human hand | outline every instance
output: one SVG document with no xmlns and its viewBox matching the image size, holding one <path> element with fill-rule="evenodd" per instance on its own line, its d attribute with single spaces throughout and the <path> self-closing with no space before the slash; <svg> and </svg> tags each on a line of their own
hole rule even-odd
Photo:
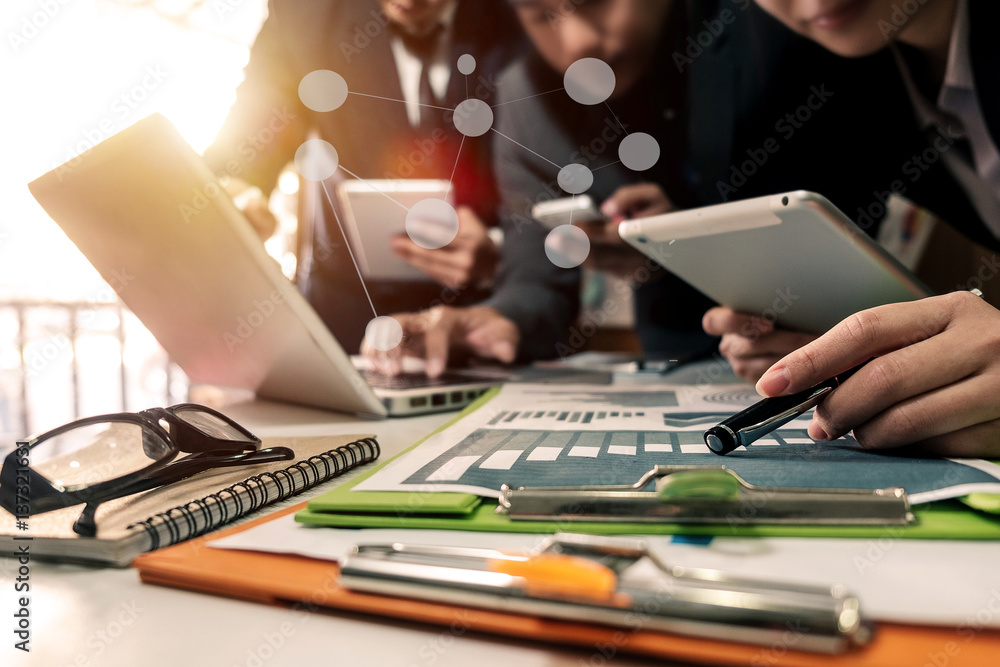
<svg viewBox="0 0 1000 667">
<path fill-rule="evenodd" d="M 231 178 L 225 187 L 227 192 L 232 198 L 235 205 L 247 218 L 262 241 L 268 240 L 278 227 L 277 219 L 270 210 L 268 200 L 258 188 L 252 186 L 247 182 L 237 178 Z"/>
<path fill-rule="evenodd" d="M 244 205 L 243 212 L 261 239 L 265 241 L 269 239 L 278 227 L 278 223 L 276 218 L 270 210 L 267 199 L 262 196 L 249 198 Z"/>
<path fill-rule="evenodd" d="M 397 347 L 387 351 L 374 350 L 366 341 L 362 344 L 362 354 L 372 360 L 377 371 L 390 375 L 397 375 L 402 371 L 402 356 L 424 357 L 426 361 L 426 374 L 431 377 L 438 377 L 447 367 L 450 354 L 456 351 L 470 353 L 478 357 L 496 359 L 507 364 L 514 361 L 520 337 L 516 325 L 493 308 L 484 306 L 457 307 L 439 306 L 418 313 L 393 315 L 403 328 L 403 340 Z"/>
<path fill-rule="evenodd" d="M 619 187 L 601 206 L 601 211 L 607 218 L 606 222 L 579 225 L 587 234 L 591 243 L 591 251 L 585 265 L 595 270 L 632 280 L 640 268 L 646 266 L 647 258 L 643 254 L 624 242 L 619 236 L 618 227 L 625 220 L 652 216 L 676 210 L 675 206 L 659 186 L 651 182 Z"/>
<path fill-rule="evenodd" d="M 430 249 L 420 246 L 405 234 L 392 237 L 391 243 L 393 250 L 398 256 L 427 274 L 437 282 L 451 288 L 458 288 L 483 282 L 493 278 L 499 261 L 500 251 L 489 236 L 487 227 L 469 207 L 459 207 L 457 211 L 459 222 L 459 228 L 455 238 L 442 248 Z"/>
<path fill-rule="evenodd" d="M 969 292 L 957 292 L 916 301 L 882 306 L 854 314 L 811 343 L 781 359 L 757 383 L 757 391 L 766 397 L 796 393 L 875 357 L 827 397 L 817 408 L 808 431 L 817 440 L 835 439 L 852 430 L 857 441 L 867 449 L 881 449 L 913 444 L 940 455 L 996 458 L 1000 453 L 1000 312 Z"/>
<path fill-rule="evenodd" d="M 720 352 L 729 362 L 737 376 L 748 382 L 756 382 L 766 370 L 787 354 L 816 339 L 817 335 L 775 329 L 773 323 L 763 318 L 736 312 L 727 307 L 715 307 L 705 313 L 702 323 L 703 328 L 708 334 L 721 337 Z"/>
<path fill-rule="evenodd" d="M 652 183 L 640 183 L 619 187 L 601 206 L 601 210 L 613 226 L 614 236 L 621 243 L 617 235 L 617 227 L 623 220 L 642 218 L 667 213 L 678 209 L 658 184 Z"/>
</svg>

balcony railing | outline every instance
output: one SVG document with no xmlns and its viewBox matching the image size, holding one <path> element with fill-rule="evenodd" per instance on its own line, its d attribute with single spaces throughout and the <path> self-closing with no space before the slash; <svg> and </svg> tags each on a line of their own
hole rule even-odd
<svg viewBox="0 0 1000 667">
<path fill-rule="evenodd" d="M 72 302 L 33 300 L 0 300 L 0 450 L 12 448 L 14 440 L 83 416 L 109 412 L 130 411 L 187 400 L 188 380 L 133 314 L 119 302 Z"/>
</svg>

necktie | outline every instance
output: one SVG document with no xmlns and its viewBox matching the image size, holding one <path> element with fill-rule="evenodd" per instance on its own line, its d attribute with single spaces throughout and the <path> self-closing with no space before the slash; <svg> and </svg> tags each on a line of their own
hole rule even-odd
<svg viewBox="0 0 1000 667">
<path fill-rule="evenodd" d="M 422 129 L 430 130 L 443 124 L 442 110 L 431 108 L 437 106 L 441 106 L 441 100 L 436 96 L 430 83 L 429 72 L 435 56 L 441 36 L 444 31 L 444 26 L 439 24 L 425 34 L 418 36 L 408 32 L 397 24 L 393 24 L 391 28 L 394 34 L 400 38 L 407 50 L 421 62 L 421 71 L 418 86 L 418 102 L 422 105 L 426 105 L 420 107 L 420 125 Z"/>
</svg>

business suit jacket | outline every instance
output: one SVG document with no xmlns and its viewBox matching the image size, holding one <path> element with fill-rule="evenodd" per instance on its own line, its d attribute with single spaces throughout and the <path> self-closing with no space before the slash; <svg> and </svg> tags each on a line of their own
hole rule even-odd
<svg viewBox="0 0 1000 667">
<path fill-rule="evenodd" d="M 974 78 L 981 107 L 994 144 L 1000 148 L 1000 80 L 997 75 L 1000 70 L 1000 43 L 997 39 L 995 29 L 1000 23 L 1000 4 L 987 0 L 970 0 L 969 6 L 971 27 L 970 32 L 970 48 Z"/>
<path fill-rule="evenodd" d="M 254 44 L 236 100 L 219 135 L 205 156 L 216 171 L 240 177 L 269 193 L 279 173 L 312 132 L 334 145 L 341 165 L 363 178 L 450 178 L 462 138 L 450 122 L 450 112 L 439 111 L 435 130 L 426 127 L 411 129 L 403 103 L 351 94 L 340 108 L 323 114 L 309 110 L 299 99 L 298 86 L 303 76 L 317 69 L 333 70 L 344 77 L 350 91 L 396 100 L 404 99 L 390 44 L 391 32 L 376 0 L 270 0 L 268 16 Z M 298 277 L 301 289 L 347 351 L 356 351 L 372 313 L 326 196 L 315 184 L 304 194 L 300 217 L 308 220 L 299 229 L 311 230 L 312 238 L 305 244 Z M 452 108 L 471 94 L 492 104 L 497 73 L 521 47 L 520 31 L 507 3 L 460 0 L 452 25 L 449 62 L 454 64 L 461 54 L 472 54 L 478 65 L 468 78 L 453 70 L 442 106 Z M 490 165 L 489 142 L 484 138 L 465 138 L 454 180 L 456 204 L 470 206 L 489 223 L 494 219 L 496 196 Z M 462 296 L 429 281 L 425 283 L 368 283 L 378 314 L 426 308 L 438 297 L 461 302 Z"/>
<path fill-rule="evenodd" d="M 514 321 L 522 333 L 520 352 L 524 360 L 572 353 L 581 350 L 592 325 L 601 326 L 601 316 L 618 307 L 621 295 L 612 295 L 596 311 L 594 320 L 567 338 L 569 327 L 578 312 L 580 270 L 556 268 L 545 255 L 544 240 L 548 231 L 531 218 L 531 207 L 540 201 L 569 196 L 556 184 L 559 167 L 576 162 L 593 170 L 594 182 L 587 193 L 598 205 L 622 186 L 645 181 L 660 183 L 674 202 L 683 207 L 696 204 L 684 182 L 681 159 L 686 141 L 683 91 L 678 73 L 667 70 L 673 41 L 664 40 L 649 72 L 630 92 L 604 104 L 585 106 L 573 101 L 562 88 L 562 76 L 550 69 L 538 55 L 530 55 L 512 66 L 500 77 L 494 143 L 494 167 L 501 195 L 505 240 L 496 293 L 486 302 Z M 658 331 L 644 325 L 649 312 L 637 309 L 637 332 L 646 350 L 671 349 L 679 353 L 700 354 L 714 347 L 714 341 L 700 330 L 700 316 L 711 304 L 706 298 L 652 263 L 632 277 L 647 285 L 636 290 L 640 293 L 652 288 L 671 294 L 672 326 Z M 648 172 L 632 172 L 619 162 L 618 146 L 627 133 L 646 132 L 658 138 L 662 152 L 659 162 Z"/>
</svg>

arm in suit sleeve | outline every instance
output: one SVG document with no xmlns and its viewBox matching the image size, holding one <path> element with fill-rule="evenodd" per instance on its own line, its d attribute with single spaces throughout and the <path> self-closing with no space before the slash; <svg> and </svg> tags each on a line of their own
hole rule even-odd
<svg viewBox="0 0 1000 667">
<path fill-rule="evenodd" d="M 297 71 L 287 46 L 295 37 L 282 21 L 280 3 L 271 0 L 267 18 L 251 49 L 249 62 L 244 71 L 244 80 L 237 89 L 236 99 L 223 126 L 212 145 L 205 151 L 205 159 L 215 172 L 242 179 L 268 193 L 273 189 L 279 174 L 306 137 L 310 111 L 301 102 L 298 95 L 298 85 L 303 73 Z"/>
<path fill-rule="evenodd" d="M 500 219 L 505 235 L 494 295 L 484 304 L 493 307 L 516 324 L 520 333 L 518 359 L 523 362 L 563 355 L 570 350 L 562 346 L 579 311 L 579 269 L 558 269 L 545 255 L 544 242 L 548 230 L 531 218 L 530 211 L 534 203 L 550 198 L 555 174 L 545 175 L 556 168 L 546 163 L 535 165 L 536 158 L 522 148 L 495 133 L 493 148 L 493 162 L 502 204 Z M 516 136 L 518 131 L 505 126 L 502 118 L 498 120 L 498 130 L 509 136 Z"/>
</svg>

